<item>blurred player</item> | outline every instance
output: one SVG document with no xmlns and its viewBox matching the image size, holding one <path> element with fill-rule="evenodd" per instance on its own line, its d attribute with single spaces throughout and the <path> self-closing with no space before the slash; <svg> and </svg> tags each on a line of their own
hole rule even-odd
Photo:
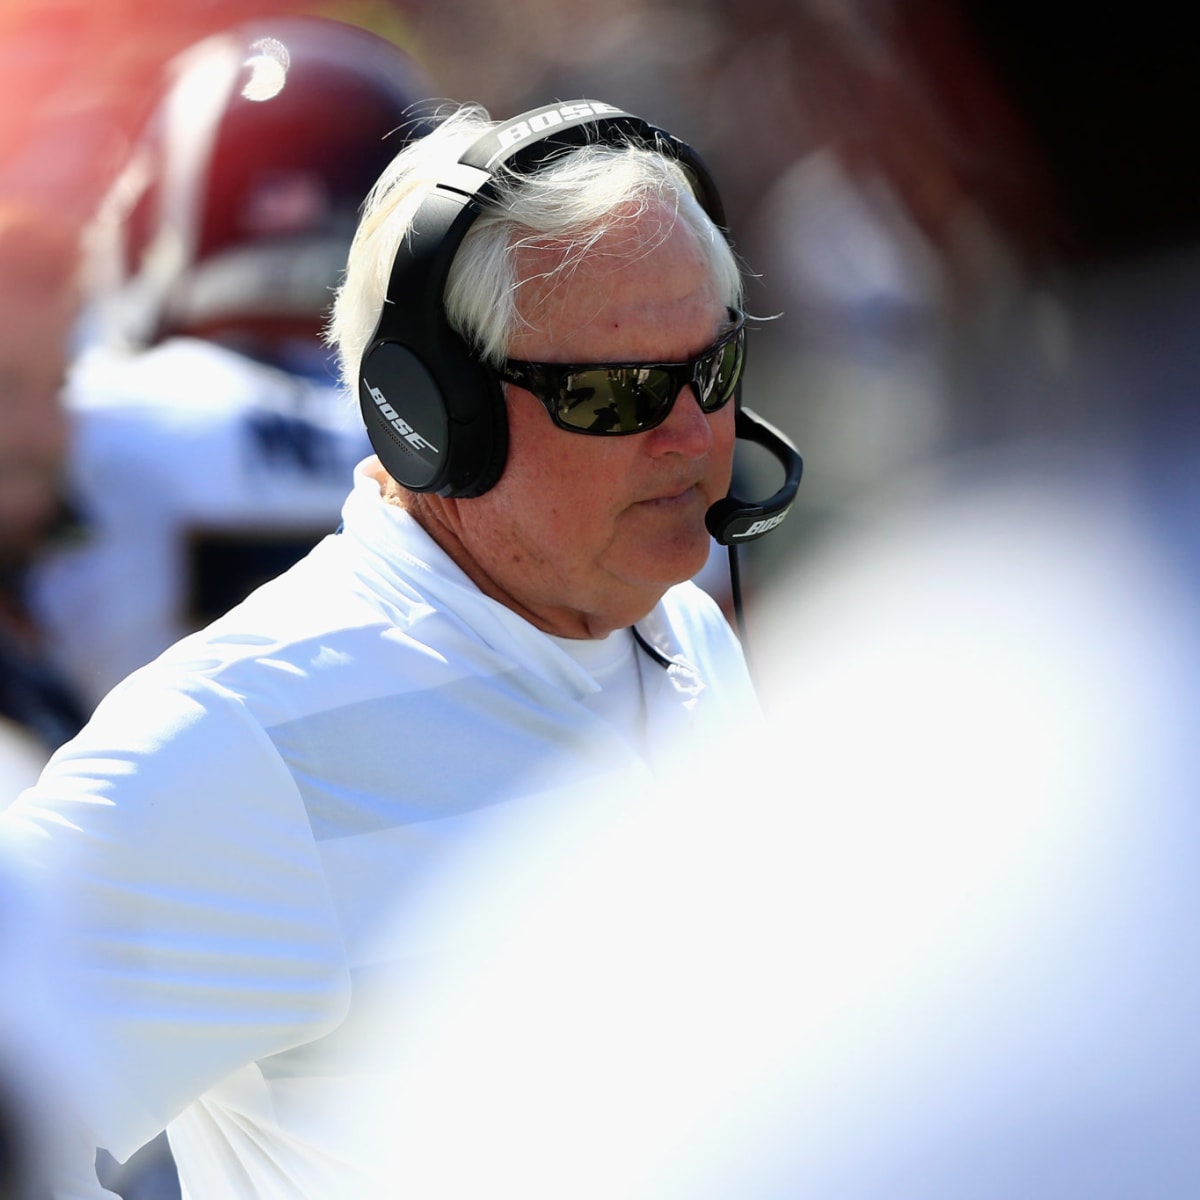
<svg viewBox="0 0 1200 1200">
<path fill-rule="evenodd" d="M 59 395 L 66 366 L 71 325 L 77 310 L 78 241 L 76 231 L 22 201 L 0 198 L 0 808 L 35 779 L 50 752 L 80 729 L 85 714 L 82 703 L 51 665 L 44 632 L 30 610 L 27 593 L 29 570 L 71 523 L 63 499 L 63 478 L 69 432 Z"/>
<path fill-rule="evenodd" d="M 90 536 L 79 548 L 48 563 L 37 579 L 37 602 L 66 664 L 93 702 L 126 674 L 284 568 L 336 527 L 353 466 L 370 451 L 359 420 L 337 388 L 319 335 L 367 189 L 419 125 L 414 109 L 432 90 L 415 62 L 398 47 L 356 27 L 313 17 L 291 16 L 251 22 L 203 40 L 168 64 L 158 104 L 98 217 L 91 241 L 93 267 L 83 351 L 70 376 L 68 403 L 77 430 L 72 479 Z"/>
</svg>

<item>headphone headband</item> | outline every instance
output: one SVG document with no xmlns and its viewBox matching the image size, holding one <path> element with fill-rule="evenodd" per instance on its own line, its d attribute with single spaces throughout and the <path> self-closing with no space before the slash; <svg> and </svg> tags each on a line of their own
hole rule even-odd
<svg viewBox="0 0 1200 1200">
<path fill-rule="evenodd" d="M 532 147 L 540 149 L 557 141 L 562 145 L 579 146 L 590 140 L 604 141 L 612 118 L 621 118 L 647 128 L 646 123 L 625 111 L 599 101 L 583 100 L 565 104 L 552 104 L 527 112 L 499 125 L 479 138 L 461 157 L 460 161 L 492 173 L 499 167 Z M 600 133 L 599 137 L 588 138 L 588 130 Z M 568 139 L 567 134 L 576 130 L 576 136 Z"/>
<path fill-rule="evenodd" d="M 591 144 L 618 146 L 632 143 L 677 161 L 685 170 L 693 190 L 702 207 L 722 232 L 727 232 L 724 208 L 710 173 L 696 152 L 679 138 L 633 114 L 598 101 L 586 100 L 534 109 L 485 134 L 461 156 L 460 163 L 487 171 L 494 176 L 502 167 L 518 174 L 532 174 L 564 153 Z"/>
</svg>

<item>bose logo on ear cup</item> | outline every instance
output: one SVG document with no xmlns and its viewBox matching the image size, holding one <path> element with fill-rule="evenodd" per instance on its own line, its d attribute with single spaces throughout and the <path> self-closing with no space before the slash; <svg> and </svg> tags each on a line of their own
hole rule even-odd
<svg viewBox="0 0 1200 1200">
<path fill-rule="evenodd" d="M 403 439 L 416 450 L 430 450 L 437 456 L 441 453 L 439 449 L 425 438 L 397 413 L 381 390 L 373 385 L 364 376 L 363 383 L 382 416 Z"/>
<path fill-rule="evenodd" d="M 736 537 L 746 539 L 759 536 L 773 529 L 783 522 L 789 512 L 786 511 L 768 519 L 756 521 L 744 533 L 733 535 Z"/>
</svg>

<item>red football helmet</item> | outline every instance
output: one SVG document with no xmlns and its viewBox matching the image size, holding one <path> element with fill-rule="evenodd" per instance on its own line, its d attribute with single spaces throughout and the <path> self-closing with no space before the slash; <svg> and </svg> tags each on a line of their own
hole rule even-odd
<svg viewBox="0 0 1200 1200">
<path fill-rule="evenodd" d="M 432 85 L 415 61 L 399 47 L 361 28 L 317 17 L 289 16 L 248 22 L 198 42 L 167 64 L 162 94 L 124 170 L 101 208 L 94 235 L 94 299 L 109 334 L 131 346 L 146 346 L 174 333 L 203 333 L 217 328 L 320 327 L 345 261 L 362 200 L 386 164 L 407 141 L 427 128 Z"/>
</svg>

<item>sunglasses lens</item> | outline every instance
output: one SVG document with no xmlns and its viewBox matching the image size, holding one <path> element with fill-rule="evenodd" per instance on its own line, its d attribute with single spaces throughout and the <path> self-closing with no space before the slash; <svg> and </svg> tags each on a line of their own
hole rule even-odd
<svg viewBox="0 0 1200 1200">
<path fill-rule="evenodd" d="M 626 368 L 607 370 L 585 370 L 568 375 L 557 407 L 560 423 L 572 429 L 590 433 L 632 433 L 659 423 L 669 408 L 673 395 L 670 373 L 657 368 L 635 369 Z"/>
<path fill-rule="evenodd" d="M 681 389 L 692 385 L 702 410 L 709 414 L 721 408 L 733 395 L 744 364 L 744 333 L 739 324 L 722 345 L 690 364 L 594 367 L 581 366 L 577 369 L 509 360 L 502 378 L 534 391 L 551 412 L 556 423 L 568 430 L 598 435 L 631 434 L 654 428 L 667 417 Z"/>
<path fill-rule="evenodd" d="M 706 411 L 714 411 L 726 403 L 733 393 L 740 376 L 743 358 L 744 343 L 740 334 L 697 366 L 697 386 L 701 407 Z"/>
</svg>

